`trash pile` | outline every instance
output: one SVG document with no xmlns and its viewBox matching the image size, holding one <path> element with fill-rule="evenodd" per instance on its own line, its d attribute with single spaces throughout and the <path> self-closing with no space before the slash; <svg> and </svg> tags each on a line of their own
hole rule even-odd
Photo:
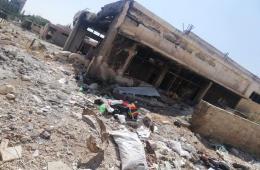
<svg viewBox="0 0 260 170">
<path fill-rule="evenodd" d="M 110 114 L 112 115 L 122 123 L 126 123 L 126 119 L 135 120 L 137 120 L 139 115 L 138 109 L 135 103 L 130 103 L 126 101 L 120 100 L 103 99 L 105 98 L 101 99 L 98 99 L 93 102 L 98 105 L 99 105 L 99 109 L 100 113 L 105 114 Z"/>
<path fill-rule="evenodd" d="M 121 124 L 115 125 L 116 122 L 112 122 L 115 130 L 110 131 L 109 133 L 113 138 L 118 146 L 121 162 L 122 169 L 152 169 L 156 170 L 181 169 L 216 169 L 227 170 L 238 167 L 243 167 L 243 169 L 248 169 L 250 165 L 244 165 L 239 162 L 235 162 L 229 159 L 224 159 L 221 153 L 225 152 L 225 148 L 221 145 L 216 148 L 216 154 L 220 157 L 213 156 L 205 151 L 205 145 L 202 150 L 194 147 L 194 143 L 201 146 L 200 140 L 203 139 L 197 134 L 195 137 L 191 132 L 189 135 L 181 136 L 178 134 L 178 130 L 189 130 L 190 124 L 184 119 L 180 117 L 175 119 L 168 119 L 163 116 L 155 115 L 150 111 L 138 106 L 138 102 L 132 103 L 122 100 L 109 99 L 107 98 L 99 98 L 93 101 L 97 107 L 100 114 L 105 117 L 107 116 L 111 116 Z M 172 134 L 168 132 L 174 132 Z"/>
</svg>

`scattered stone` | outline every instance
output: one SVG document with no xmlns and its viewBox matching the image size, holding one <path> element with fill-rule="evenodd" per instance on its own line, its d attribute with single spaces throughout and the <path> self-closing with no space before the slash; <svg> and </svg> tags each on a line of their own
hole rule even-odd
<svg viewBox="0 0 260 170">
<path fill-rule="evenodd" d="M 51 138 L 51 133 L 45 130 L 40 134 L 41 139 L 42 138 L 48 140 Z"/>
<path fill-rule="evenodd" d="M 189 159 L 191 158 L 191 154 L 183 149 L 181 143 L 179 141 L 169 140 L 171 141 L 167 141 L 167 146 L 173 150 L 173 151 L 177 152 L 180 156 L 185 157 Z"/>
<path fill-rule="evenodd" d="M 87 140 L 87 146 L 90 151 L 94 153 L 99 153 L 97 152 L 101 151 L 101 149 L 96 138 L 94 136 L 90 135 L 90 136 Z"/>
<path fill-rule="evenodd" d="M 191 144 L 183 143 L 182 146 L 183 149 L 191 153 L 197 153 L 197 152 L 196 148 L 192 145 Z"/>
<path fill-rule="evenodd" d="M 32 79 L 30 77 L 26 75 L 22 75 L 21 78 L 22 81 L 30 81 Z"/>
<path fill-rule="evenodd" d="M 4 162 L 6 162 L 11 161 L 16 159 L 20 159 L 22 156 L 22 147 L 20 146 L 14 146 L 16 147 L 11 147 L 3 149 L 0 151 L 3 163 Z"/>
<path fill-rule="evenodd" d="M 8 146 L 9 140 L 7 139 L 3 139 L 1 142 L 0 146 L 0 150 L 3 150 L 7 148 Z"/>
<path fill-rule="evenodd" d="M 71 56 L 71 52 L 67 51 L 61 51 L 57 53 L 56 52 L 55 56 L 59 57 L 62 58 L 60 57 L 68 58 L 69 56 L 70 54 Z"/>
<path fill-rule="evenodd" d="M 15 58 L 17 59 L 16 60 L 20 62 L 24 62 L 25 61 L 23 56 L 19 56 Z"/>
<path fill-rule="evenodd" d="M 67 84 L 67 82 L 66 78 L 62 78 L 57 81 L 61 84 Z"/>
<path fill-rule="evenodd" d="M 162 170 L 170 170 L 175 168 L 169 163 L 171 162 L 165 161 L 163 163 L 158 166 L 160 166 L 159 169 Z"/>
<path fill-rule="evenodd" d="M 55 57 L 53 55 L 49 54 L 45 54 L 44 57 L 46 59 L 53 59 Z"/>
<path fill-rule="evenodd" d="M 0 55 L 0 60 L 5 61 L 9 60 L 7 59 L 9 58 L 1 54 Z"/>
<path fill-rule="evenodd" d="M 11 42 L 13 41 L 7 40 L 0 40 L 0 45 L 11 45 L 15 46 L 15 43 Z"/>
<path fill-rule="evenodd" d="M 146 127 L 150 128 L 153 124 L 152 118 L 149 116 L 145 116 L 143 119 L 143 123 Z"/>
<path fill-rule="evenodd" d="M 177 119 L 174 123 L 175 126 L 180 127 L 184 127 L 189 128 L 191 126 L 190 123 L 189 123 L 186 121 L 182 119 Z"/>
<path fill-rule="evenodd" d="M 6 96 L 7 99 L 10 100 L 14 100 L 16 97 L 14 94 L 8 93 Z"/>
<path fill-rule="evenodd" d="M 8 53 L 9 57 L 14 57 L 14 59 L 17 55 L 17 51 L 15 50 L 8 50 Z"/>
<path fill-rule="evenodd" d="M 48 165 L 47 170 L 73 170 L 67 166 L 67 165 L 60 161 L 56 161 L 54 162 L 48 162 Z"/>
<path fill-rule="evenodd" d="M 39 155 L 39 150 L 35 150 L 35 152 L 31 155 L 34 157 L 38 157 Z"/>
<path fill-rule="evenodd" d="M 233 163 L 233 167 L 236 169 L 241 170 L 250 170 L 250 168 L 244 165 L 237 163 Z"/>
<path fill-rule="evenodd" d="M 20 140 L 21 143 L 26 143 L 31 141 L 31 137 L 29 136 L 23 136 Z"/>
<path fill-rule="evenodd" d="M 0 85 L 0 94 L 5 95 L 7 95 L 9 93 L 13 93 L 15 90 L 14 86 L 6 84 L 2 85 Z"/>
<path fill-rule="evenodd" d="M 41 99 L 37 96 L 36 95 L 32 95 L 32 96 L 34 100 L 35 101 L 39 104 L 42 103 Z"/>
<path fill-rule="evenodd" d="M 31 43 L 29 47 L 31 50 L 39 52 L 39 51 L 43 51 L 47 50 L 46 46 L 39 41 L 39 40 L 34 39 Z"/>
</svg>

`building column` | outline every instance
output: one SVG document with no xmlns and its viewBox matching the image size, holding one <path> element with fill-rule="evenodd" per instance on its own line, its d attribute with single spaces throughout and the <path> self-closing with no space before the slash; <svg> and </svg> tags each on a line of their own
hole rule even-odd
<svg viewBox="0 0 260 170">
<path fill-rule="evenodd" d="M 201 88 L 199 92 L 197 94 L 193 101 L 194 104 L 198 104 L 204 97 L 207 93 L 209 89 L 210 89 L 213 84 L 214 83 L 210 81 L 210 82 L 205 85 L 205 86 Z"/>
<path fill-rule="evenodd" d="M 162 70 L 160 75 L 155 84 L 155 88 L 156 86 L 158 88 L 161 84 L 163 80 L 169 69 L 168 65 L 165 65 Z"/>
<path fill-rule="evenodd" d="M 137 53 L 136 48 L 137 50 L 137 46 L 136 44 L 134 45 L 130 48 L 128 52 L 129 52 L 129 54 L 123 66 L 118 70 L 118 74 L 121 76 L 123 76 L 123 75 L 129 66 L 132 60 Z"/>
<path fill-rule="evenodd" d="M 96 57 L 93 58 L 87 69 L 87 73 L 90 75 L 105 74 L 103 75 L 109 74 L 109 71 L 105 71 L 103 70 L 107 70 L 109 66 L 107 65 L 109 58 L 113 45 L 113 43 L 118 33 L 118 30 L 124 21 L 127 14 L 128 10 L 130 6 L 130 1 L 126 1 L 121 12 L 118 15 L 112 22 L 109 27 L 109 29 L 104 39 L 101 43 L 96 51 Z M 104 80 L 105 79 L 101 77 L 101 79 L 103 79 Z"/>
<path fill-rule="evenodd" d="M 86 34 L 86 30 L 84 30 L 84 26 L 82 25 L 80 21 L 78 21 L 67 39 L 63 49 L 64 51 L 77 52 L 77 51 L 79 48 L 81 44 L 84 39 Z"/>
<path fill-rule="evenodd" d="M 97 56 L 102 56 L 104 61 L 107 61 L 112 49 L 113 45 L 113 43 L 118 33 L 118 30 L 121 25 L 124 21 L 128 11 L 130 5 L 130 1 L 126 1 L 126 2 L 123 8 L 121 13 L 115 18 L 111 24 L 104 40 L 102 41 L 98 50 Z"/>
</svg>

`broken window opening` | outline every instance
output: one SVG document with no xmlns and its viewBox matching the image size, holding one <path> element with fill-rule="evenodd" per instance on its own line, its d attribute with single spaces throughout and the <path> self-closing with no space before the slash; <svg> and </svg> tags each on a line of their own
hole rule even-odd
<svg viewBox="0 0 260 170">
<path fill-rule="evenodd" d="M 52 39 L 52 36 L 48 34 L 47 36 L 46 34 L 46 40 L 48 40 Z"/>
<path fill-rule="evenodd" d="M 255 102 L 259 104 L 260 104 L 260 95 L 258 93 L 254 92 L 250 95 L 250 99 Z"/>
<path fill-rule="evenodd" d="M 105 36 L 97 31 L 91 28 L 87 28 L 87 32 L 88 31 L 103 39 Z"/>
<path fill-rule="evenodd" d="M 202 77 L 198 77 L 197 75 L 189 75 L 190 77 L 186 76 L 189 74 L 187 70 L 183 69 L 181 70 L 183 71 L 178 71 L 171 69 L 170 70 L 165 76 L 159 88 L 165 91 L 166 91 L 167 95 L 171 97 L 172 96 L 176 96 L 176 95 L 180 98 L 187 101 L 192 101 L 196 96 L 200 89 L 202 85 L 205 81 Z M 175 67 L 170 67 L 173 68 Z"/>
<path fill-rule="evenodd" d="M 67 37 L 70 36 L 66 33 L 62 33 L 63 36 Z"/>
<path fill-rule="evenodd" d="M 154 85 L 159 82 L 159 88 L 166 92 L 167 95 L 171 97 L 174 95 L 186 101 L 192 101 L 200 90 L 207 80 L 204 78 L 182 67 L 176 63 L 169 61 L 165 58 L 151 49 L 146 47 L 139 47 L 137 51 L 138 51 L 136 55 L 133 59 L 128 68 L 125 74 L 126 75 L 138 80 Z M 168 65 L 170 70 L 165 74 L 163 74 L 163 69 Z M 161 81 L 160 82 L 161 76 L 163 76 Z M 167 64 L 171 62 L 173 64 Z"/>
<path fill-rule="evenodd" d="M 113 43 L 113 45 L 110 56 L 109 57 L 108 64 L 116 71 L 117 71 L 122 68 L 127 60 L 128 56 L 129 58 L 131 48 L 135 45 L 135 42 L 122 36 L 118 35 Z"/>
<path fill-rule="evenodd" d="M 126 75 L 134 78 L 154 85 L 156 82 L 156 81 L 160 75 L 160 71 L 157 70 L 161 70 L 163 61 L 158 57 L 158 54 L 154 53 L 151 49 L 143 47 L 138 47 L 137 52 L 130 64 L 125 74 Z"/>
<path fill-rule="evenodd" d="M 234 109 L 240 100 L 241 98 L 240 96 L 225 88 L 219 85 L 214 83 L 207 93 L 203 99 L 208 102 L 216 106 L 220 107 L 224 109 L 230 108 Z"/>
</svg>

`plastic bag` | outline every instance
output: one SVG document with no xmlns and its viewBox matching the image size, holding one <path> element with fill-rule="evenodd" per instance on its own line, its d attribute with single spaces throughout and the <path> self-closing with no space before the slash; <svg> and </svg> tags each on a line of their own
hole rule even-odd
<svg viewBox="0 0 260 170">
<path fill-rule="evenodd" d="M 167 146 L 179 154 L 180 156 L 185 157 L 189 159 L 191 158 L 191 154 L 188 152 L 184 150 L 183 149 L 180 142 L 172 140 L 171 141 L 167 141 Z"/>
</svg>

